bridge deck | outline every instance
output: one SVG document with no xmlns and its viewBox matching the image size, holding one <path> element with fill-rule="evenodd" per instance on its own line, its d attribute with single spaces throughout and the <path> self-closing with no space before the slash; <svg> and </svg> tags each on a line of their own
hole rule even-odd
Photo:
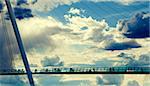
<svg viewBox="0 0 150 86">
<path fill-rule="evenodd" d="M 34 74 L 150 74 L 150 67 L 93 67 L 93 68 L 91 67 L 87 68 L 89 67 L 82 68 L 84 67 L 67 68 L 57 67 L 55 68 L 32 68 L 31 70 L 33 75 Z M 6 69 L 4 70 L 0 70 L 0 75 L 23 75 L 27 74 L 24 69 Z"/>
</svg>

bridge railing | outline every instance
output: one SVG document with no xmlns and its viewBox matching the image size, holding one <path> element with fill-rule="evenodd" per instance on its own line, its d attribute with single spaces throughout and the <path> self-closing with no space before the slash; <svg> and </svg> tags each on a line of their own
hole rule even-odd
<svg viewBox="0 0 150 86">
<path fill-rule="evenodd" d="M 81 74 L 79 73 L 86 74 L 97 74 L 101 73 L 102 74 L 108 73 L 112 74 L 110 73 L 115 73 L 130 74 L 130 73 L 132 74 L 136 73 L 134 74 L 150 74 L 150 67 L 74 67 L 68 68 L 70 67 L 66 68 L 60 67 L 61 68 L 57 67 L 55 68 L 51 67 L 53 68 L 32 68 L 31 70 L 33 75 L 34 74 L 54 74 L 52 73 L 57 74 Z M 26 73 L 24 69 L 1 69 L 0 71 L 0 75 L 5 75 L 9 74 L 7 75 L 20 74 L 26 74 Z"/>
</svg>

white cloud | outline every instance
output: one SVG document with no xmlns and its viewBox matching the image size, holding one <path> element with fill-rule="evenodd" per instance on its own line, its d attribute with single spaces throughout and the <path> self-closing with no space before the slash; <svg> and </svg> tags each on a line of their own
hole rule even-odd
<svg viewBox="0 0 150 86">
<path fill-rule="evenodd" d="M 31 6 L 31 10 L 32 9 L 39 11 L 49 11 L 59 6 L 60 5 L 72 5 L 70 4 L 80 1 L 78 0 L 38 0 L 35 4 L 31 4 L 30 8 Z"/>
<path fill-rule="evenodd" d="M 106 21 L 104 20 L 97 20 L 91 17 L 81 17 L 82 14 L 80 12 L 80 15 L 65 15 L 65 17 L 68 21 L 68 23 L 67 24 L 63 24 L 59 21 L 50 16 L 46 18 L 35 17 L 27 19 L 19 20 L 17 20 L 20 30 L 25 46 L 28 51 L 27 53 L 30 61 L 33 63 L 37 64 L 38 66 L 42 66 L 41 64 L 41 60 L 46 56 L 57 55 L 61 57 L 64 62 L 64 65 L 73 64 L 78 64 L 80 63 L 85 64 L 89 64 L 93 62 L 93 59 L 106 58 L 108 58 L 114 56 L 120 52 L 118 51 L 112 53 L 108 51 L 104 51 L 102 49 L 107 43 L 115 41 L 116 42 L 122 43 L 130 41 L 131 40 L 120 36 L 122 33 L 117 30 L 119 26 L 115 27 L 109 27 Z M 138 55 L 140 55 L 144 49 L 148 49 L 148 47 L 145 47 L 141 49 L 125 50 L 123 51 L 128 52 L 132 52 Z M 149 43 L 146 42 L 143 38 L 141 42 L 138 38 L 136 41 L 140 44 L 144 43 L 143 45 L 147 46 Z M 80 29 L 83 28 L 86 27 L 85 31 Z M 97 50 L 101 50 L 100 49 L 102 50 L 101 52 L 97 52 Z M 79 10 L 81 11 L 81 9 L 77 9 Z M 108 31 L 105 30 L 108 29 Z"/>
<path fill-rule="evenodd" d="M 19 21 L 18 22 L 20 32 L 23 39 L 26 50 L 35 49 L 33 48 L 37 49 L 35 48 L 40 49 L 47 49 L 48 44 L 49 45 L 49 49 L 52 50 L 53 50 L 54 46 L 55 48 L 55 43 L 53 43 L 52 38 L 51 40 L 50 35 L 52 35 L 60 32 L 61 30 L 59 26 L 60 23 L 58 22 L 57 24 L 57 21 L 50 17 L 47 19 L 38 18 L 34 17 L 35 18 L 26 19 Z"/>
<path fill-rule="evenodd" d="M 85 12 L 85 10 L 81 10 L 77 8 L 70 8 L 70 11 L 69 9 L 68 13 L 73 14 L 75 14 L 80 15 L 80 14 Z"/>
<path fill-rule="evenodd" d="M 52 31 L 52 30 L 56 30 L 52 28 L 61 26 L 61 23 L 56 20 L 53 18 L 49 16 L 50 17 L 45 18 L 35 17 L 27 19 L 22 20 L 18 20 L 17 22 L 19 26 L 21 34 L 23 37 L 23 38 L 27 38 L 28 36 L 32 37 L 30 36 L 36 36 L 42 34 L 40 33 L 45 33 L 49 31 L 47 30 L 51 30 L 50 35 L 51 34 L 55 32 L 56 31 Z M 47 35 L 46 33 L 45 35 Z"/>
<path fill-rule="evenodd" d="M 124 5 L 128 5 L 132 3 L 138 1 L 142 1 L 140 0 L 90 0 L 88 1 L 99 2 L 108 2 L 113 1 L 117 3 L 123 4 Z M 142 0 L 145 1 L 147 0 Z"/>
<path fill-rule="evenodd" d="M 92 25 L 91 23 L 91 26 L 88 26 L 89 29 L 88 29 L 86 33 L 85 31 L 84 40 L 90 40 L 88 39 L 95 41 L 93 42 L 98 42 L 102 41 L 105 37 L 104 36 L 104 31 L 103 33 L 104 29 L 105 29 L 109 26 L 108 25 L 105 21 L 106 20 L 101 20 L 103 21 L 98 21 L 94 23 L 93 22 L 93 26 Z M 97 26 L 94 25 L 97 23 L 98 26 Z M 96 27 L 92 27 L 94 26 Z"/>
<path fill-rule="evenodd" d="M 128 82 L 128 86 L 140 86 L 136 80 L 132 81 L 130 81 Z"/>
<path fill-rule="evenodd" d="M 149 80 L 149 76 L 145 75 L 132 75 L 128 74 L 124 75 L 122 74 L 118 75 L 120 74 L 116 75 L 115 74 L 113 75 L 100 75 L 95 78 L 97 78 L 97 82 L 98 86 L 101 85 L 99 86 L 103 85 L 118 86 L 148 86 L 144 83 L 147 82 Z"/>
<path fill-rule="evenodd" d="M 55 55 L 56 56 L 48 57 L 47 56 L 42 59 L 44 60 L 41 60 L 41 63 L 43 67 L 54 66 L 63 66 L 63 64 L 64 66 L 63 61 L 61 61 L 59 56 Z"/>
<path fill-rule="evenodd" d="M 82 17 L 78 15 L 71 15 L 69 14 L 64 16 L 67 21 L 68 19 L 69 24 L 68 22 L 66 26 L 67 27 L 73 30 L 73 33 L 80 33 L 81 36 L 82 34 L 82 40 L 86 40 L 90 41 L 90 40 L 94 42 L 100 42 L 104 40 L 113 40 L 118 41 L 125 40 L 123 39 L 124 37 L 122 34 L 122 32 L 118 31 L 119 30 L 115 28 L 117 27 L 109 27 L 106 21 L 104 20 L 97 20 L 92 18 L 91 16 L 87 17 L 82 16 Z M 108 30 L 110 31 L 107 31 Z"/>
<path fill-rule="evenodd" d="M 100 20 L 96 20 L 91 17 L 83 17 L 77 16 L 65 15 L 66 20 L 67 20 L 70 22 L 66 25 L 69 27 L 71 27 L 69 28 L 75 31 L 73 32 L 81 32 L 84 30 L 80 30 L 82 29 L 80 28 L 87 27 L 87 29 L 101 28 L 102 29 L 106 27 L 107 27 L 107 22 L 106 24 L 105 20 L 99 21 Z"/>
<path fill-rule="evenodd" d="M 63 24 L 55 19 L 49 16 L 48 18 L 42 18 L 34 17 L 29 19 L 25 19 L 20 21 L 18 21 L 19 27 L 20 25 L 20 30 L 24 39 L 27 43 L 25 44 L 31 44 L 27 47 L 32 48 L 33 48 L 32 51 L 28 52 L 28 55 L 30 59 L 31 63 L 36 63 L 39 66 L 41 66 L 41 60 L 46 56 L 57 55 L 61 57 L 64 62 L 64 66 L 71 64 L 80 64 L 78 63 L 84 64 L 88 64 L 93 63 L 93 59 L 106 58 L 108 58 L 114 56 L 120 52 L 121 51 L 116 51 L 112 53 L 111 52 L 102 50 L 105 46 L 111 42 L 123 43 L 132 41 L 132 39 L 129 39 L 122 36 L 122 32 L 119 32 L 118 27 L 120 26 L 114 27 L 109 27 L 106 21 L 104 20 L 97 20 L 91 17 L 81 17 L 82 14 L 78 15 L 73 15 L 67 14 L 69 15 L 65 15 L 65 17 L 68 21 L 68 23 L 67 24 Z M 137 39 L 134 41 L 136 41 L 140 44 L 144 45 L 145 47 L 137 49 L 127 50 L 123 50 L 126 52 L 132 52 L 138 55 L 139 56 L 142 52 L 142 50 L 147 49 L 148 49 L 148 44 L 150 44 L 143 39 Z M 83 28 L 86 27 L 85 31 L 80 29 Z M 97 51 L 101 49 L 101 52 L 97 52 Z M 37 61 L 35 62 L 34 62 L 35 58 L 39 58 L 35 60 Z M 31 40 L 33 42 L 27 42 Z M 42 46 L 44 47 L 42 49 L 41 45 Z M 108 29 L 108 31 L 105 30 Z M 31 57 L 36 57 L 34 58 Z"/>
<path fill-rule="evenodd" d="M 119 2 L 125 5 L 128 5 L 138 0 L 118 0 Z M 140 1 L 141 0 L 139 0 L 139 1 Z"/>
<path fill-rule="evenodd" d="M 76 8 L 71 8 L 68 13 L 75 14 L 81 15 L 80 14 L 80 10 Z"/>
<path fill-rule="evenodd" d="M 48 60 L 48 65 L 49 63 L 55 64 L 59 63 L 60 59 L 64 61 L 65 67 L 66 65 L 75 64 L 93 64 L 93 61 L 96 61 L 104 59 L 115 59 L 115 61 L 120 61 L 117 59 L 111 57 L 116 57 L 120 52 L 121 51 L 106 51 L 102 50 L 101 48 L 110 41 L 114 40 L 118 42 L 122 42 L 131 41 L 131 39 L 123 38 L 124 37 L 118 38 L 116 38 L 120 35 L 121 35 L 116 28 L 116 27 L 113 28 L 108 26 L 107 22 L 104 20 L 96 20 L 91 17 L 82 17 L 78 16 L 66 17 L 69 21 L 69 23 L 65 25 L 53 18 L 49 16 L 48 18 L 44 19 L 45 18 L 34 17 L 29 19 L 25 19 L 20 21 L 19 20 L 17 21 L 23 38 L 26 46 L 28 46 L 28 48 L 33 48 L 31 52 L 27 52 L 30 62 L 31 63 L 37 64 L 39 66 L 37 67 L 42 66 L 41 62 L 45 56 L 46 57 L 47 57 L 54 61 L 53 62 L 49 61 Z M 85 77 L 81 76 L 79 79 L 79 76 L 75 76 L 72 78 L 71 76 L 67 77 L 65 77 L 68 75 L 62 76 L 56 78 L 56 76 L 52 77 L 48 76 L 40 77 L 36 78 L 40 85 L 43 81 L 47 86 L 46 82 L 48 84 L 52 82 L 52 84 L 56 85 L 56 83 L 59 85 L 63 83 L 63 85 L 68 84 L 77 83 L 81 85 L 88 82 L 92 82 L 91 86 L 97 85 L 96 84 L 96 76 L 89 76 Z M 117 84 L 123 86 L 127 86 L 128 81 L 133 81 L 135 78 L 141 86 L 145 83 L 149 83 L 147 82 L 143 82 L 144 80 L 144 76 L 133 76 L 129 75 L 121 76 L 115 75 L 117 76 L 104 76 L 103 75 L 102 80 L 104 80 L 103 84 Z M 133 53 L 138 59 L 141 54 L 149 51 L 149 47 L 147 47 L 149 43 L 146 39 L 134 39 L 141 44 L 145 46 L 143 47 L 138 49 L 126 50 L 122 51 L 122 52 Z M 85 45 L 95 46 L 95 48 L 90 48 L 84 49 L 82 52 L 82 46 L 86 46 Z M 61 56 L 59 60 L 57 57 L 51 58 L 52 55 L 56 55 Z M 72 48 L 73 44 L 81 45 L 81 47 L 75 46 L 77 48 Z M 108 40 L 109 41 L 104 43 L 104 44 L 100 41 L 98 41 L 102 39 L 104 40 Z M 88 28 L 85 30 L 81 30 L 82 26 Z M 111 62 L 109 61 L 104 63 L 107 65 L 111 64 Z M 50 50 L 52 46 L 55 46 L 53 50 L 51 52 Z M 105 33 L 105 29 L 109 29 L 111 31 L 106 32 Z M 148 59 L 144 57 L 140 58 L 143 60 Z M 44 53 L 41 46 L 41 45 L 44 46 Z M 95 41 L 91 43 L 91 40 L 96 40 L 96 43 Z M 76 51 L 80 50 L 80 52 L 76 52 Z M 84 39 L 89 39 L 87 40 L 82 40 Z M 115 36 L 117 33 L 117 36 Z M 101 51 L 97 51 L 100 50 L 101 49 Z M 18 64 L 20 64 L 19 61 Z M 85 82 L 82 81 L 84 80 Z M 8 83 L 10 82 L 5 82 Z"/>
</svg>

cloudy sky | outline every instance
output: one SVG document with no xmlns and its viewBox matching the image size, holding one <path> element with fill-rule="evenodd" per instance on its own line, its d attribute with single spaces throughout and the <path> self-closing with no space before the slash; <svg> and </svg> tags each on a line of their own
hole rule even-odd
<svg viewBox="0 0 150 86">
<path fill-rule="evenodd" d="M 150 55 L 149 22 L 150 15 L 149 12 L 149 1 L 131 0 L 11 0 L 11 3 L 14 8 L 15 13 L 18 25 L 27 55 L 31 66 L 38 67 L 63 66 L 77 66 L 81 67 L 86 66 L 98 66 L 102 67 L 119 66 L 133 66 L 131 67 L 140 66 L 149 66 Z M 113 84 L 113 82 L 119 86 L 126 86 L 121 83 L 127 84 L 125 85 L 130 86 L 134 86 L 131 84 L 136 84 L 135 86 L 142 86 L 137 84 L 145 84 L 142 82 L 132 80 L 129 82 L 123 80 L 127 77 L 122 75 L 120 76 L 115 76 L 121 79 L 123 81 L 117 82 L 109 80 L 105 80 L 109 76 L 94 76 L 93 78 L 97 80 L 102 78 L 102 82 L 97 82 L 92 80 L 94 85 L 99 84 Z M 0 34 L 1 38 L 0 42 L 4 49 L 0 49 L 1 53 L 0 59 L 6 59 L 4 51 L 9 51 L 4 47 L 8 46 L 12 48 L 16 47 L 16 42 L 14 42 L 15 39 L 11 35 L 13 41 L 11 47 L 9 42 L 4 44 L 5 39 L 2 38 L 5 35 L 2 33 L 4 25 L 0 23 Z M 11 60 L 7 62 L 9 67 L 23 67 L 21 58 L 19 55 L 18 50 L 17 52 L 13 52 L 14 54 L 11 59 L 8 55 L 7 57 Z M 3 11 L 4 18 L 7 24 L 6 28 L 11 27 L 10 22 L 5 5 L 0 0 L 0 10 Z M 68 83 L 68 86 L 71 81 L 75 83 L 75 84 L 80 83 L 79 86 L 83 86 L 81 82 L 76 80 L 70 80 L 61 82 Z M 58 76 L 58 80 L 61 80 L 63 78 L 67 79 L 66 76 Z M 0 63 L 4 61 L 0 60 Z M 40 79 L 36 81 L 40 82 Z M 44 84 L 47 84 L 46 80 Z M 14 59 L 12 62 L 12 58 Z M 92 84 L 89 86 L 93 86 Z"/>
<path fill-rule="evenodd" d="M 31 64 L 35 64 L 40 67 L 43 66 L 43 59 L 48 58 L 54 58 L 58 57 L 62 61 L 64 61 L 64 65 L 66 66 L 74 64 L 95 64 L 95 61 L 100 60 L 107 59 L 112 59 L 112 57 L 119 59 L 121 59 L 116 57 L 121 53 L 132 54 L 136 57 L 136 61 L 140 56 L 142 54 L 148 54 L 149 42 L 149 22 L 148 24 L 149 18 L 148 1 L 144 1 L 140 2 L 141 1 L 127 0 L 110 1 L 96 0 L 50 0 L 52 1 L 47 0 L 43 1 L 43 0 L 19 0 L 17 1 L 13 1 L 12 4 L 14 7 L 15 15 L 16 13 L 17 22 L 24 44 L 29 59 Z M 6 19 L 10 20 L 9 19 L 6 13 Z M 142 51 L 146 49 L 146 53 Z M 48 65 L 52 63 L 47 63 Z M 37 60 L 36 62 L 33 60 Z"/>
</svg>

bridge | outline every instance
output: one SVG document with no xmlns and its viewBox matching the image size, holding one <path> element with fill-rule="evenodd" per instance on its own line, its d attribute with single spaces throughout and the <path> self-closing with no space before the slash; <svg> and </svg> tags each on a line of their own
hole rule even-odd
<svg viewBox="0 0 150 86">
<path fill-rule="evenodd" d="M 150 74 L 150 67 L 69 67 L 71 68 L 67 67 L 50 67 L 46 68 L 31 68 L 32 74 Z M 2 70 L 2 68 L 0 71 L 0 75 L 24 75 L 28 73 L 23 69 L 6 69 Z"/>
</svg>

